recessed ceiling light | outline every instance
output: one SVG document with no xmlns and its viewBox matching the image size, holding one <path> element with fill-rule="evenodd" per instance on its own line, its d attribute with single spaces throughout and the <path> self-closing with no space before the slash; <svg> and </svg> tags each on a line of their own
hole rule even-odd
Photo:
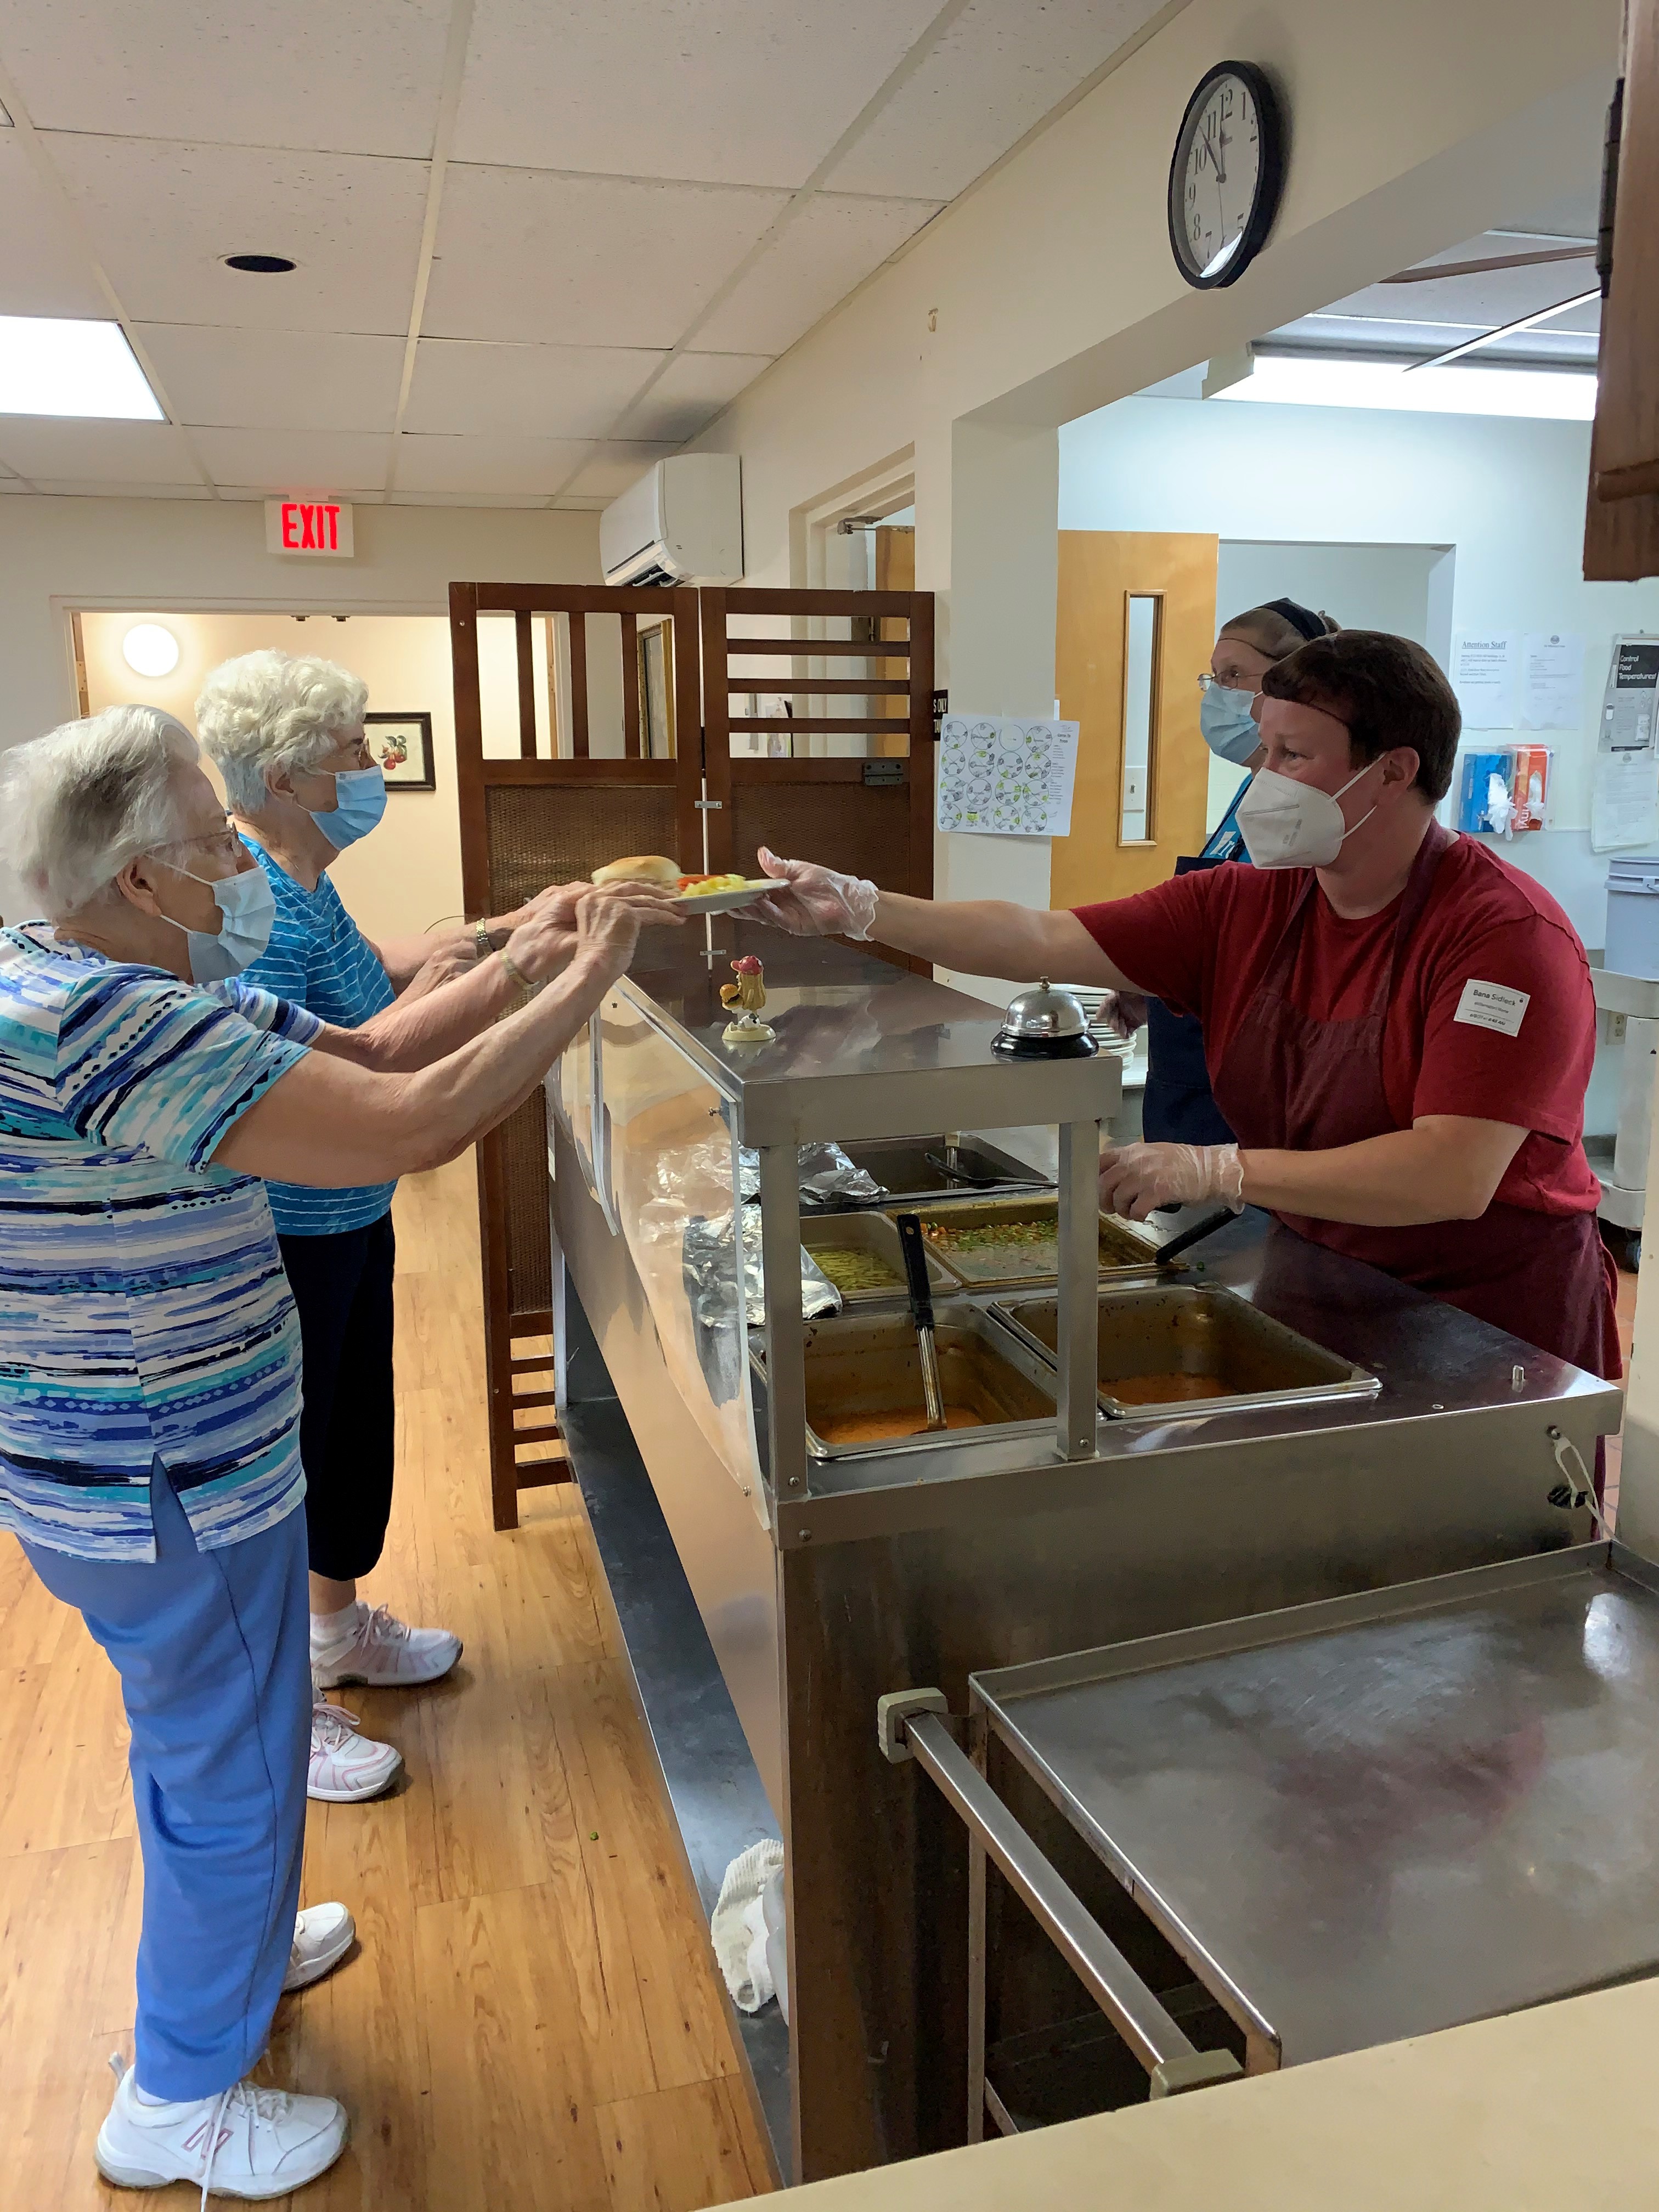
<svg viewBox="0 0 1659 2212">
<path fill-rule="evenodd" d="M 258 253 L 240 253 L 225 257 L 225 265 L 233 270 L 245 273 L 270 274 L 289 273 L 297 266 L 293 260 L 283 257 Z"/>
<path fill-rule="evenodd" d="M 1490 366 L 1413 368 L 1404 361 L 1309 355 L 1273 355 L 1255 352 L 1251 368 L 1230 385 L 1206 386 L 1207 398 L 1400 410 L 1590 421 L 1595 410 L 1596 379 L 1594 371 Z"/>
<path fill-rule="evenodd" d="M 180 650 L 177 638 L 167 627 L 155 623 L 139 623 L 132 627 L 125 635 L 122 647 L 123 656 L 130 668 L 137 675 L 157 680 L 172 673 L 179 662 Z"/>
<path fill-rule="evenodd" d="M 166 419 L 120 325 L 112 321 L 0 316 L 0 413 L 153 421 Z"/>
</svg>

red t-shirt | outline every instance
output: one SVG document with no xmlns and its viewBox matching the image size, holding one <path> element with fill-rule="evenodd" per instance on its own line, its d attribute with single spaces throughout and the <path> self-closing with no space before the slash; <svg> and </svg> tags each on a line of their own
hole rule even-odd
<svg viewBox="0 0 1659 2212">
<path fill-rule="evenodd" d="M 1404 949 L 1399 986 L 1388 1006 L 1383 1035 L 1383 1088 L 1396 1125 L 1407 1129 L 1419 1115 L 1460 1115 L 1522 1126 L 1529 1131 L 1495 1194 L 1499 1202 L 1548 1214 L 1594 1212 L 1601 1189 L 1583 1152 L 1583 1106 L 1595 1046 L 1594 993 L 1583 947 L 1560 907 L 1540 884 L 1473 839 L 1460 836 L 1440 860 L 1425 906 Z M 1139 988 L 1200 1020 L 1212 1080 L 1256 994 L 1307 876 L 1304 870 L 1223 866 L 1176 878 L 1141 894 L 1075 910 L 1109 958 Z M 1305 916 L 1289 994 L 1297 1010 L 1318 1020 L 1352 1018 L 1365 1013 L 1391 962 L 1398 902 L 1364 921 L 1342 920 L 1316 888 Z M 1499 1017 L 1514 1021 L 1513 992 L 1528 994 L 1514 1035 L 1458 1017 L 1470 981 L 1499 986 Z"/>
</svg>

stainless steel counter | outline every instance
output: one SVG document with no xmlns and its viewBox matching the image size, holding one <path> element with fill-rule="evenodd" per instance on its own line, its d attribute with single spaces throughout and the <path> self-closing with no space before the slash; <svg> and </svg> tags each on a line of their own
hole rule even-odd
<svg viewBox="0 0 1659 2212">
<path fill-rule="evenodd" d="M 1619 1390 L 1249 1214 L 1194 1255 L 1194 1279 L 1218 1282 L 1381 1379 L 1374 1399 L 1096 1425 L 1093 1173 L 1097 1126 L 1117 1103 L 1114 1061 L 1008 1064 L 989 1057 L 994 1018 L 981 1004 L 858 953 L 758 931 L 722 932 L 718 952 L 677 945 L 622 985 L 550 1085 L 556 1277 L 580 1292 L 788 1850 L 794 2140 L 782 2162 L 801 2179 L 849 2170 L 961 2139 L 966 1852 L 955 1822 L 881 1759 L 870 1720 L 880 1692 L 936 1683 L 960 1710 L 973 1672 L 1553 1550 L 1589 1536 L 1589 1521 L 1549 1503 L 1559 1479 L 1549 1431 L 1565 1433 L 1587 1458 L 1619 1419 Z M 1060 1335 L 1073 1347 L 1056 1431 L 977 1435 L 945 1448 L 812 1462 L 805 1452 L 794 1146 L 802 1140 L 1060 1124 L 1062 1302 L 1079 1266 L 1087 1278 Z M 738 1142 L 760 1148 L 767 1389 L 750 1372 L 737 1283 L 690 1285 L 688 1233 L 734 1205 L 732 1156 Z M 723 1045 L 717 992 L 735 950 L 762 954 L 778 1043 L 745 1054 Z M 576 1454 L 584 1491 L 603 1492 L 603 1455 Z M 1034 1946 L 1026 1993 L 1034 2021 L 1048 1995 Z"/>
</svg>

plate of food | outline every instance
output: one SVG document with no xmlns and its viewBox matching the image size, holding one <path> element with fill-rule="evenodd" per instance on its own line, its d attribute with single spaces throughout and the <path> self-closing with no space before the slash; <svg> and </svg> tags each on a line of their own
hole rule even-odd
<svg viewBox="0 0 1659 2212">
<path fill-rule="evenodd" d="M 678 905 L 687 913 L 714 915 L 741 908 L 773 886 L 769 878 L 750 879 L 737 872 L 713 873 L 682 871 L 677 861 L 661 855 L 629 856 L 594 871 L 592 879 L 595 884 L 621 881 L 635 881 L 663 885 L 678 890 Z"/>
</svg>

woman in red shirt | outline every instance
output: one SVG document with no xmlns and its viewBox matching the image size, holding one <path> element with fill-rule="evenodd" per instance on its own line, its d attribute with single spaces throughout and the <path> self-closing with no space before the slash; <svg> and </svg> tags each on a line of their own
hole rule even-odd
<svg viewBox="0 0 1659 2212">
<path fill-rule="evenodd" d="M 750 911 L 788 930 L 862 936 L 969 973 L 1048 977 L 1154 995 L 1200 1018 L 1214 1097 L 1238 1139 L 1229 1145 L 1132 1144 L 1102 1154 L 1102 1203 L 1135 1219 L 1160 1205 L 1217 1200 L 1267 1207 L 1304 1236 L 1362 1260 L 1601 1376 L 1620 1373 L 1610 1264 L 1595 1224 L 1599 1187 L 1582 1150 L 1583 1101 L 1595 1050 L 1595 1002 L 1584 949 L 1562 910 L 1540 884 L 1474 840 L 1444 830 L 1433 816 L 1451 778 L 1462 720 L 1450 686 L 1420 646 L 1382 633 L 1349 631 L 1311 641 L 1267 672 L 1259 720 L 1267 760 L 1238 811 L 1255 866 L 1188 874 L 1130 897 L 1057 913 L 992 901 L 939 904 L 892 894 L 811 863 L 759 857 L 780 887 Z"/>
</svg>

